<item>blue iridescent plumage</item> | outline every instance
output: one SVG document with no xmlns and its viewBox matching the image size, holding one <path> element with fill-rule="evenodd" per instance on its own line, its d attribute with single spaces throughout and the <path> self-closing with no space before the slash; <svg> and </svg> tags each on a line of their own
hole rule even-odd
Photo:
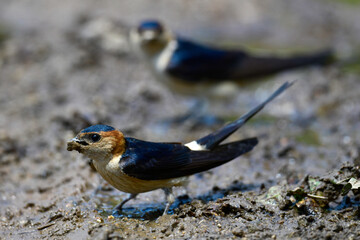
<svg viewBox="0 0 360 240">
<path fill-rule="evenodd" d="M 231 79 L 236 79 L 238 80 L 246 78 L 260 77 L 286 70 L 311 65 L 322 65 L 328 63 L 332 56 L 332 50 L 326 50 L 311 54 L 285 58 L 266 56 L 252 56 L 241 50 L 232 50 L 220 49 L 203 45 L 185 39 L 177 38 L 177 46 L 172 55 L 165 70 L 171 75 L 175 76 L 185 82 L 193 83 L 205 81 L 207 82 Z"/>
<path fill-rule="evenodd" d="M 142 30 L 151 29 L 162 29 L 162 25 L 157 21 L 153 21 L 149 20 L 151 21 L 145 21 L 141 23 L 140 24 L 138 28 Z"/>
<path fill-rule="evenodd" d="M 81 133 L 96 132 L 103 132 L 112 131 L 116 129 L 112 127 L 107 125 L 94 125 L 92 126 L 91 126 L 87 128 L 82 130 Z"/>
<path fill-rule="evenodd" d="M 144 141 L 132 138 L 125 138 L 126 142 L 126 150 L 123 154 L 120 161 L 120 167 L 125 174 L 143 180 L 156 180 L 174 178 L 188 176 L 200 172 L 205 171 L 230 161 L 239 156 L 252 150 L 257 145 L 258 141 L 256 138 L 252 138 L 233 142 L 217 146 L 210 151 L 192 151 L 185 145 L 178 143 L 157 143 Z"/>
<path fill-rule="evenodd" d="M 180 78 L 185 81 L 200 81 L 204 80 L 208 81 L 228 78 L 240 60 L 248 56 L 246 53 L 239 51 L 226 51 L 198 44 L 184 39 L 178 38 L 177 41 L 177 46 L 167 66 L 166 71 L 171 74 Z"/>
</svg>

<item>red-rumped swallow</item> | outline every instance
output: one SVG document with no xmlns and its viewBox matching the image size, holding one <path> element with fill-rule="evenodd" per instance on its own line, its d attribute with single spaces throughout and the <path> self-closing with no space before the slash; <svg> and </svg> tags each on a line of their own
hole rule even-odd
<svg viewBox="0 0 360 240">
<path fill-rule="evenodd" d="M 253 138 L 222 144 L 223 141 L 247 122 L 251 118 L 261 110 L 267 104 L 293 84 L 291 83 L 285 83 L 278 89 L 266 100 L 241 117 L 237 120 L 228 124 L 219 130 L 197 140 L 185 144 L 179 143 L 166 143 L 150 142 L 128 137 L 124 137 L 123 133 L 113 127 L 105 125 L 94 125 L 82 130 L 78 135 L 67 143 L 67 151 L 75 150 L 92 159 L 96 171 L 108 182 L 117 189 L 124 192 L 130 193 L 130 196 L 117 205 L 115 210 L 120 210 L 125 203 L 134 198 L 140 193 L 146 192 L 158 189 L 164 189 L 167 198 L 167 202 L 164 213 L 165 215 L 174 201 L 174 197 L 172 193 L 172 186 L 183 186 L 187 181 L 187 176 L 208 170 L 228 162 L 250 151 L 256 146 L 258 142 L 257 138 Z"/>
<path fill-rule="evenodd" d="M 241 84 L 246 79 L 263 77 L 286 70 L 313 65 L 323 65 L 332 62 L 334 57 L 331 50 L 325 50 L 318 52 L 305 55 L 299 55 L 291 57 L 261 56 L 252 55 L 239 49 L 221 49 L 205 45 L 179 37 L 174 34 L 162 24 L 158 21 L 144 21 L 130 32 L 130 40 L 138 55 L 148 63 L 158 79 L 175 91 L 182 93 L 189 94 L 200 93 L 204 94 L 204 89 L 209 90 L 209 86 L 213 86 L 229 80 Z"/>
</svg>

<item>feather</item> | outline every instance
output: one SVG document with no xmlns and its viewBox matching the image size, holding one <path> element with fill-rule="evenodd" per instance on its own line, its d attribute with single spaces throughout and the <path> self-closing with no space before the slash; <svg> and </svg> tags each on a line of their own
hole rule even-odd
<svg viewBox="0 0 360 240">
<path fill-rule="evenodd" d="M 223 164 L 247 152 L 251 151 L 258 142 L 256 138 L 248 139 L 221 145 L 210 151 L 192 151 L 187 147 L 178 143 L 159 143 L 147 142 L 131 138 L 126 138 L 127 146 L 125 153 L 122 156 L 120 162 L 120 167 L 125 174 L 144 180 L 155 180 L 177 178 L 208 170 L 209 169 Z"/>
<path fill-rule="evenodd" d="M 215 147 L 230 135 L 237 130 L 242 126 L 250 119 L 265 107 L 266 105 L 292 85 L 293 83 L 286 82 L 281 86 L 268 98 L 263 102 L 242 116 L 237 120 L 228 124 L 219 130 L 199 139 L 195 142 L 206 149 L 211 149 Z"/>
<path fill-rule="evenodd" d="M 257 78 L 283 71 L 300 67 L 314 65 L 323 65 L 331 63 L 334 59 L 334 55 L 332 51 L 327 49 L 322 51 L 289 57 L 257 56 L 250 55 L 244 51 L 238 50 L 226 50 L 205 46 L 185 39 L 177 38 L 177 46 L 173 53 L 166 69 L 167 73 L 178 78 L 187 83 L 213 82 L 221 80 L 225 81 L 230 79 L 237 80 L 252 78 Z"/>
</svg>

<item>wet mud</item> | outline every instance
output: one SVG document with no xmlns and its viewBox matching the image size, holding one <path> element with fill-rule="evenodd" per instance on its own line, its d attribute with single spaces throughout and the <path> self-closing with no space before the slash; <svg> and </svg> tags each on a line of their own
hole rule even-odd
<svg viewBox="0 0 360 240">
<path fill-rule="evenodd" d="M 360 92 L 359 88 L 360 52 L 360 3 L 356 1 L 278 1 L 272 4 L 261 1 L 183 1 L 179 2 L 155 1 L 88 2 L 0 1 L 0 239 L 235 239 L 360 239 L 360 196 Z M 231 101 L 211 103 L 208 110 L 226 121 L 234 119 L 261 101 L 285 81 L 297 80 L 295 85 L 232 136 L 230 140 L 257 136 L 260 141 L 253 151 L 223 166 L 191 177 L 188 187 L 175 189 L 176 199 L 167 216 L 161 216 L 165 206 L 164 194 L 159 190 L 139 195 L 137 199 L 126 204 L 121 212 L 113 213 L 112 208 L 125 198 L 126 194 L 113 189 L 91 168 L 86 158 L 76 153 L 66 151 L 66 142 L 83 128 L 96 123 L 109 124 L 122 130 L 126 135 L 152 141 L 189 142 L 220 127 L 222 123 L 211 126 L 188 123 L 168 125 L 159 124 L 163 120 L 187 111 L 191 99 L 187 96 L 176 95 L 160 84 L 148 70 L 132 53 L 123 33 L 143 19 L 158 17 L 184 36 L 225 47 L 243 47 L 258 52 L 286 54 L 296 51 L 307 51 L 332 46 L 340 59 L 336 64 L 322 68 L 309 68 L 284 73 L 241 87 Z"/>
</svg>

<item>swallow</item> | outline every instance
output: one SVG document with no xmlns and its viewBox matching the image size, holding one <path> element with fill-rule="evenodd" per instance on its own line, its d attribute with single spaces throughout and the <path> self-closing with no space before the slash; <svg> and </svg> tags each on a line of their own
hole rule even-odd
<svg viewBox="0 0 360 240">
<path fill-rule="evenodd" d="M 146 192 L 158 189 L 163 189 L 165 193 L 167 201 L 164 214 L 167 214 L 169 208 L 175 199 L 172 193 L 172 187 L 177 186 L 182 186 L 186 184 L 188 176 L 211 169 L 226 163 L 250 151 L 256 146 L 258 142 L 257 138 L 252 138 L 221 144 L 228 137 L 237 130 L 262 109 L 271 101 L 293 84 L 286 82 L 267 99 L 237 120 L 226 125 L 222 128 L 197 140 L 185 144 L 179 143 L 171 143 L 153 142 L 145 141 L 129 137 L 125 137 L 123 133 L 113 127 L 106 125 L 94 125 L 84 129 L 74 138 L 67 143 L 67 151 L 75 150 L 89 158 L 92 159 L 92 163 L 97 172 L 109 183 L 117 189 L 124 192 L 130 193 L 129 197 L 125 199 L 115 207 L 115 211 L 120 210 L 126 202 L 134 198 L 140 193 Z"/>
<path fill-rule="evenodd" d="M 137 54 L 148 63 L 149 67 L 153 70 L 158 79 L 173 90 L 185 94 L 204 93 L 204 89 L 229 80 L 241 84 L 247 79 L 263 77 L 283 71 L 313 65 L 324 65 L 332 62 L 334 57 L 331 50 L 325 50 L 314 53 L 289 57 L 263 56 L 256 56 L 239 49 L 222 49 L 206 45 L 182 38 L 174 34 L 160 22 L 156 21 L 144 21 L 130 31 L 130 41 Z"/>
</svg>

